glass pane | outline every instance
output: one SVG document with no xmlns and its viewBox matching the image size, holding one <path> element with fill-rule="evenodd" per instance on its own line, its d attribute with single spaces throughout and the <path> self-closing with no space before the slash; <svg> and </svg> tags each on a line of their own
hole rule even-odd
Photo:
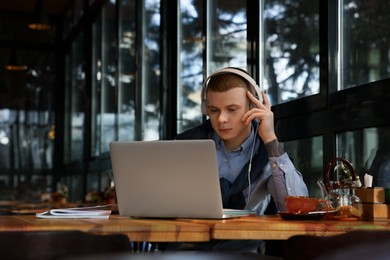
<svg viewBox="0 0 390 260">
<path fill-rule="evenodd" d="M 215 1 L 210 1 L 209 9 L 206 42 L 207 40 L 207 57 L 208 71 L 209 73 L 219 68 L 231 66 L 246 69 L 247 67 L 247 25 L 246 0 L 232 1 L 213 0 Z"/>
<path fill-rule="evenodd" d="M 84 144 L 83 140 L 84 134 L 84 119 L 85 115 L 84 111 L 85 97 L 85 68 L 83 52 L 83 35 L 81 32 L 74 42 L 70 53 L 66 55 L 66 69 L 65 73 L 66 77 L 66 82 L 65 93 L 67 101 L 65 111 L 66 115 L 65 116 L 64 144 L 65 163 L 82 160 L 83 156 L 83 150 Z"/>
<path fill-rule="evenodd" d="M 13 125 L 14 125 L 12 121 L 11 122 L 12 117 L 12 113 L 14 113 L 15 112 L 8 109 L 0 109 L 0 169 L 10 169 L 11 167 L 11 137 Z"/>
<path fill-rule="evenodd" d="M 203 64 L 202 55 L 203 51 L 202 20 L 202 2 L 198 1 L 191 2 L 186 0 L 181 0 L 180 5 L 179 36 L 179 56 L 180 62 L 178 62 L 180 75 L 178 85 L 178 98 L 177 131 L 181 132 L 202 122 L 202 116 L 200 108 L 200 94 L 203 78 Z"/>
<path fill-rule="evenodd" d="M 66 39 L 70 32 L 73 28 L 75 24 L 74 23 L 74 11 L 72 8 L 68 8 L 64 13 L 62 21 L 63 29 L 63 36 L 62 34 L 63 39 Z"/>
<path fill-rule="evenodd" d="M 0 92 L 0 103 L 2 108 L 0 112 L 0 168 L 10 169 L 44 170 L 53 168 L 53 152 L 55 133 L 53 100 L 55 87 L 55 57 L 53 52 L 46 52 L 34 50 L 18 51 L 26 67 L 24 71 L 10 71 L 4 70 L 0 77 L 1 87 Z"/>
<path fill-rule="evenodd" d="M 319 93 L 319 16 L 319 0 L 303 0 L 295 1 L 265 0 L 264 13 L 264 33 L 263 38 L 264 52 L 259 56 L 263 56 L 261 62 L 264 69 L 263 74 L 263 80 L 262 84 L 269 94 L 271 100 L 271 104 L 276 105 L 284 102 Z"/>
<path fill-rule="evenodd" d="M 100 155 L 101 139 L 101 108 L 102 100 L 101 101 L 102 86 L 102 31 L 101 33 L 102 27 L 101 13 L 100 12 L 96 19 L 92 25 L 92 92 L 91 125 L 91 155 L 96 156 Z"/>
<path fill-rule="evenodd" d="M 293 161 L 296 169 L 302 173 L 304 180 L 308 188 L 310 196 L 321 198 L 322 196 L 320 189 L 317 185 L 317 181 L 323 179 L 323 140 L 322 136 L 319 136 L 300 140 L 296 140 L 283 143 L 283 147 Z"/>
<path fill-rule="evenodd" d="M 74 3 L 74 24 L 77 24 L 83 15 L 84 12 L 83 7 L 84 4 L 84 0 L 75 0 Z"/>
<path fill-rule="evenodd" d="M 54 121 L 53 115 L 43 111 L 19 111 L 19 141 L 20 149 L 21 163 L 18 168 L 37 169 L 49 169 L 53 167 L 52 157 L 54 145 L 54 136 L 50 140 L 48 135 Z M 49 120 L 51 120 L 52 124 L 49 124 Z"/>
<path fill-rule="evenodd" d="M 116 99 L 115 95 L 117 66 L 117 59 L 115 54 L 117 50 L 116 20 L 116 14 L 115 1 L 110 1 L 105 4 L 102 11 L 102 72 L 101 103 L 101 114 L 100 112 L 101 131 L 100 136 L 101 138 L 100 145 L 101 143 L 100 152 L 108 152 L 109 148 L 109 143 L 117 138 L 115 123 L 116 118 Z"/>
<path fill-rule="evenodd" d="M 103 7 L 101 12 L 93 23 L 93 27 L 92 35 L 93 39 L 92 54 L 92 92 L 93 98 L 92 102 L 91 135 L 91 154 L 97 156 L 109 150 L 109 142 L 117 139 L 116 126 L 116 87 L 117 59 L 115 54 L 117 49 L 116 24 L 116 14 L 115 1 L 110 1 Z"/>
<path fill-rule="evenodd" d="M 340 37 L 342 40 L 342 45 L 340 67 L 342 71 L 338 74 L 342 76 L 340 89 L 343 89 L 371 82 L 389 77 L 390 67 L 390 47 L 389 42 L 390 38 L 388 24 L 390 24 L 390 1 L 386 0 L 367 1 L 365 0 L 345 0 L 338 3 L 345 3 L 341 7 L 343 11 L 342 24 L 342 34 Z"/>
<path fill-rule="evenodd" d="M 75 27 L 80 20 L 84 13 L 83 7 L 84 3 L 84 0 L 75 0 L 71 2 L 71 5 L 67 5 L 67 10 L 65 10 L 64 15 L 62 20 L 63 30 L 63 39 L 65 39 L 73 28 Z"/>
<path fill-rule="evenodd" d="M 136 111 L 137 115 L 137 121 L 142 127 L 141 132 L 135 137 L 144 140 L 156 140 L 160 138 L 160 67 L 160 2 L 156 0 L 145 0 L 144 6 L 143 27 L 143 32 L 145 33 L 142 37 L 142 42 L 143 44 L 141 52 L 142 58 L 142 73 L 141 77 L 142 87 L 142 93 L 140 97 L 140 102 L 141 106 L 138 106 L 139 111 Z"/>
<path fill-rule="evenodd" d="M 360 130 L 344 132 L 337 135 L 337 156 L 345 158 L 352 163 L 357 176 L 359 176 L 362 183 L 363 183 L 365 172 L 373 176 L 373 186 L 390 188 L 390 145 L 388 141 L 390 137 L 390 127 L 383 127 L 381 128 L 368 128 Z"/>
<path fill-rule="evenodd" d="M 65 54 L 65 84 L 64 94 L 66 98 L 65 97 L 64 112 L 64 130 L 63 128 L 64 134 L 64 163 L 68 163 L 72 160 L 70 158 L 71 152 L 71 146 L 70 142 L 71 138 L 70 129 L 71 129 L 70 124 L 70 111 L 71 91 L 72 79 L 73 75 L 72 74 L 71 51 L 70 51 Z"/>
<path fill-rule="evenodd" d="M 135 0 L 120 0 L 119 15 L 119 65 L 118 94 L 118 120 L 119 140 L 135 140 L 135 110 L 136 70 L 136 23 L 135 16 L 136 18 Z"/>
</svg>

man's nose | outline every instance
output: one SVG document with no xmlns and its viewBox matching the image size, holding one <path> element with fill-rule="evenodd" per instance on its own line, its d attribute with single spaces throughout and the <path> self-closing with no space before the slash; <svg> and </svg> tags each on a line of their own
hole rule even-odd
<svg viewBox="0 0 390 260">
<path fill-rule="evenodd" d="M 218 122 L 222 123 L 220 122 L 226 122 L 228 117 L 227 118 L 227 114 L 222 111 L 221 111 L 218 117 Z"/>
</svg>

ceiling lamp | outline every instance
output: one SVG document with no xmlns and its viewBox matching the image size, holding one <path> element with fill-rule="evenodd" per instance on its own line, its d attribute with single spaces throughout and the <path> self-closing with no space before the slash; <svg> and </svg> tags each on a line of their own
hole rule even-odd
<svg viewBox="0 0 390 260">
<path fill-rule="evenodd" d="M 5 65 L 5 69 L 9 71 L 23 71 L 27 70 L 27 66 L 22 64 L 19 59 L 19 57 L 17 52 L 14 48 L 11 53 L 9 64 Z"/>
<path fill-rule="evenodd" d="M 30 22 L 28 25 L 29 28 L 35 30 L 50 30 L 51 28 L 47 15 L 44 8 L 43 1 L 44 0 L 36 0 L 36 1 L 32 17 Z"/>
</svg>

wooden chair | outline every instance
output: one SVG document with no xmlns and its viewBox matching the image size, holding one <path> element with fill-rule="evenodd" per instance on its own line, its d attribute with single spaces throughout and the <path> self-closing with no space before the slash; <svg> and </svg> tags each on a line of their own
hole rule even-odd
<svg viewBox="0 0 390 260">
<path fill-rule="evenodd" d="M 372 256 L 368 259 L 390 259 L 390 251 L 388 250 L 390 243 L 390 231 L 352 231 L 344 234 L 326 237 L 322 237 L 311 235 L 298 235 L 291 237 L 285 241 L 283 251 L 283 258 L 287 260 L 303 259 L 307 260 L 314 259 L 325 259 L 329 260 L 340 259 L 367 259 L 362 257 L 362 250 L 368 252 Z M 385 254 L 387 258 L 373 258 L 375 252 L 382 255 Z M 338 258 L 344 255 L 349 255 L 350 258 Z"/>
<path fill-rule="evenodd" d="M 126 253 L 130 252 L 130 243 L 127 235 L 117 234 L 103 235 L 93 234 L 77 231 L 18 231 L 12 232 L 0 232 L 0 255 L 2 259 L 22 259 L 27 260 L 38 259 L 43 260 L 64 258 L 64 257 L 93 255 L 99 254 L 122 253 Z"/>
</svg>

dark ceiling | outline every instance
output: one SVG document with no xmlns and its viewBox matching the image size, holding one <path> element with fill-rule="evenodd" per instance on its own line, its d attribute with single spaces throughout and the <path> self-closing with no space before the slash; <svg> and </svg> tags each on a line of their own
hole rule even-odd
<svg viewBox="0 0 390 260">
<path fill-rule="evenodd" d="M 33 11 L 35 3 L 36 0 L 1 0 L 0 3 L 0 10 L 3 14 L 5 12 L 28 13 Z M 69 3 L 73 1 L 74 0 L 43 0 L 44 6 L 46 10 L 49 15 L 56 15 L 61 14 L 65 10 Z"/>
<path fill-rule="evenodd" d="M 53 51 L 56 47 L 56 37 L 59 31 L 55 26 L 62 22 L 63 14 L 68 12 L 70 5 L 75 0 L 43 0 L 44 7 L 49 19 L 52 29 L 48 31 L 38 31 L 29 29 L 27 25 L 31 19 L 36 0 L 0 0 L 0 103 L 0 107 L 15 108 L 15 107 L 26 108 L 26 104 L 34 104 L 35 108 L 40 107 L 45 107 L 53 85 L 54 70 L 55 64 Z M 4 69 L 5 65 L 9 63 L 14 52 L 17 54 L 19 62 L 28 67 L 27 71 L 8 71 Z M 37 90 L 41 90 L 39 97 L 35 94 Z M 84 0 L 77 0 L 82 3 Z"/>
<path fill-rule="evenodd" d="M 75 0 L 43 0 L 44 8 L 52 26 L 52 30 L 48 32 L 44 32 L 34 31 L 27 28 L 27 25 L 32 16 L 36 0 L 0 0 L 0 47 L 9 48 L 20 47 L 27 48 L 37 46 L 42 46 L 46 49 L 47 44 L 53 44 L 56 31 L 56 24 L 58 24 L 60 18 L 64 13 L 69 11 L 70 4 Z"/>
</svg>

